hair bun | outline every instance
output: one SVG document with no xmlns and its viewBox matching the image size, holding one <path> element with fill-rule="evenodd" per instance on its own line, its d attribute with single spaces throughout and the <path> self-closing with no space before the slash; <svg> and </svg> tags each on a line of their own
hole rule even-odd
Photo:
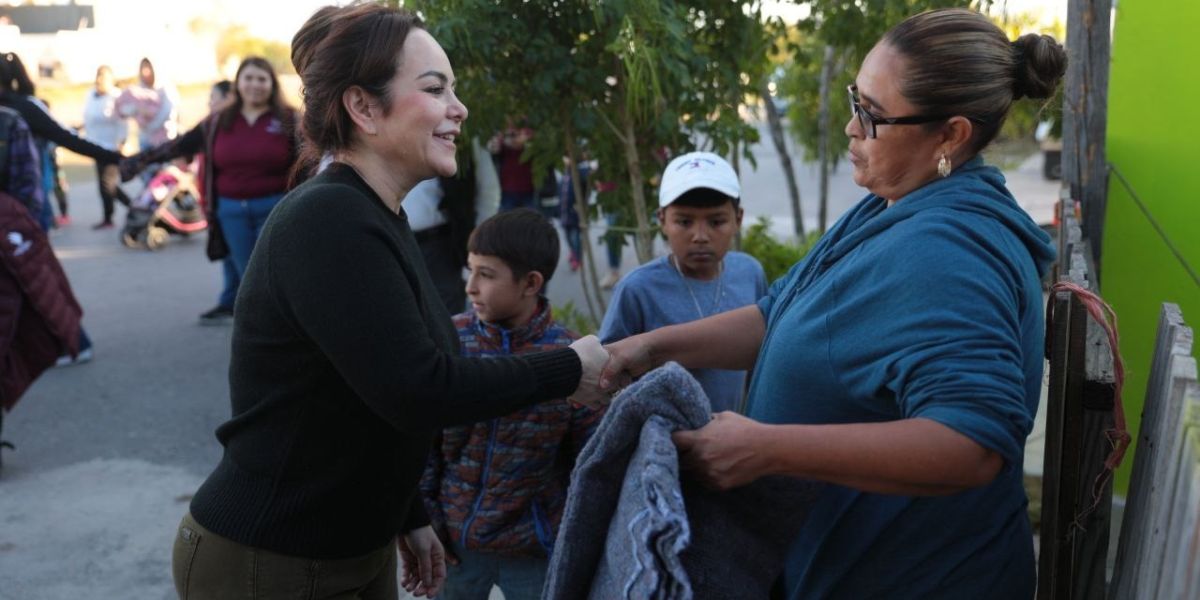
<svg viewBox="0 0 1200 600">
<path fill-rule="evenodd" d="M 318 48 L 328 35 L 332 27 L 337 10 L 337 6 L 325 6 L 315 12 L 295 34 L 292 41 L 291 59 L 297 74 L 303 76 Z"/>
<path fill-rule="evenodd" d="M 1014 101 L 1023 97 L 1038 98 L 1048 98 L 1053 94 L 1065 72 L 1067 60 L 1065 49 L 1050 35 L 1026 34 L 1011 43 L 1014 55 L 1015 69 L 1015 80 L 1013 90 Z"/>
</svg>

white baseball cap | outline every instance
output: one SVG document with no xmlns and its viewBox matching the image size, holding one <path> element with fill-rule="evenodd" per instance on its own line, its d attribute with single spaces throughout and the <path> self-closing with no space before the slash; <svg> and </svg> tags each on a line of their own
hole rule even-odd
<svg viewBox="0 0 1200 600">
<path fill-rule="evenodd" d="M 736 205 L 740 197 L 740 187 L 737 174 L 723 158 L 710 152 L 692 152 L 674 158 L 667 166 L 664 172 L 659 190 L 659 207 L 667 207 L 685 193 L 698 188 L 706 188 L 714 190 L 732 198 Z"/>
</svg>

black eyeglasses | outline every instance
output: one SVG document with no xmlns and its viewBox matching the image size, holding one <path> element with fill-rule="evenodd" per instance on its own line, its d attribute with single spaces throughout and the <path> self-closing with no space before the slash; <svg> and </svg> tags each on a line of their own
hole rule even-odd
<svg viewBox="0 0 1200 600">
<path fill-rule="evenodd" d="M 875 115 L 862 106 L 859 100 L 858 91 L 856 85 L 848 85 L 847 89 L 852 113 L 858 120 L 867 138 L 873 139 L 877 137 L 876 129 L 877 125 L 898 125 L 921 124 L 950 119 L 951 115 L 914 116 L 889 118 Z"/>
</svg>

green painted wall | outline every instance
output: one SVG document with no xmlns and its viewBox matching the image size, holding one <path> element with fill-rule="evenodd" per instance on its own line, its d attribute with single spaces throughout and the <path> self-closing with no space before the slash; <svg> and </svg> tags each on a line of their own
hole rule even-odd
<svg viewBox="0 0 1200 600">
<path fill-rule="evenodd" d="M 1200 2 L 1173 0 L 1120 0 L 1116 13 L 1108 103 L 1107 155 L 1194 270 L 1200 272 L 1200 73 L 1195 59 L 1200 56 L 1200 35 L 1190 25 L 1200 23 Z M 1111 175 L 1101 269 L 1101 293 L 1117 312 L 1122 355 L 1126 363 L 1125 410 L 1136 441 L 1161 302 L 1180 304 L 1185 320 L 1194 330 L 1200 331 L 1200 290 L 1168 248 L 1115 175 Z M 1133 454 L 1128 452 L 1116 479 L 1118 494 L 1127 490 Z"/>
</svg>

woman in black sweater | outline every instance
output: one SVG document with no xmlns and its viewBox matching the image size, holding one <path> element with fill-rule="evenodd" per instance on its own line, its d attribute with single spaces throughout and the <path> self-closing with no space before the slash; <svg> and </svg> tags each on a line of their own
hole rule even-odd
<svg viewBox="0 0 1200 600">
<path fill-rule="evenodd" d="M 104 148 L 81 137 L 63 127 L 41 106 L 33 98 L 35 89 L 19 56 L 10 52 L 0 55 L 0 105 L 13 109 L 25 120 L 34 136 L 40 140 L 39 144 L 52 143 L 96 161 L 102 187 L 110 192 L 116 192 L 119 175 L 117 165 L 123 156 L 118 152 Z"/>
<path fill-rule="evenodd" d="M 304 147 L 307 166 L 328 155 L 333 164 L 290 193 L 273 211 L 253 252 L 237 298 L 230 375 L 233 417 L 216 431 L 225 451 L 220 463 L 197 492 L 176 538 L 173 563 L 176 587 L 182 598 L 397 598 L 395 540 L 398 535 L 406 588 L 417 595 L 436 595 L 445 577 L 444 554 L 415 493 L 434 432 L 447 425 L 489 419 L 541 401 L 566 396 L 594 406 L 607 400 L 595 384 L 607 355 L 592 335 L 565 349 L 517 357 L 470 359 L 460 357 L 456 330 L 430 279 L 400 203 L 408 189 L 423 179 L 455 173 L 455 138 L 468 112 L 453 93 L 453 72 L 443 51 L 412 14 L 374 4 L 321 8 L 293 39 L 292 60 L 305 85 Z"/>
</svg>

